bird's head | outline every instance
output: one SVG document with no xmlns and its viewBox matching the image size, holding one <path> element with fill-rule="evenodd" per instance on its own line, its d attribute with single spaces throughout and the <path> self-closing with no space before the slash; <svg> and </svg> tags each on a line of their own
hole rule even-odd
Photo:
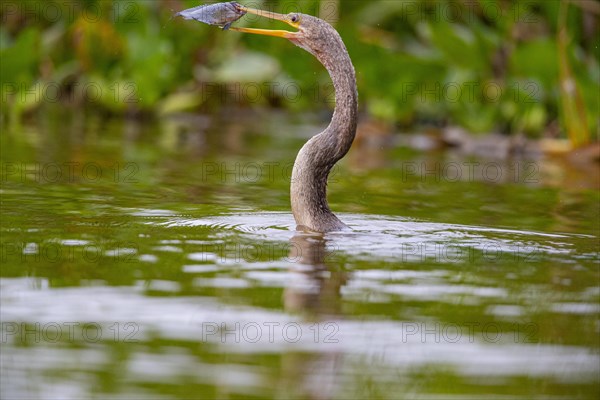
<svg viewBox="0 0 600 400">
<path fill-rule="evenodd" d="M 313 54 L 320 59 L 325 50 L 330 50 L 334 46 L 336 42 L 342 43 L 338 33 L 330 24 L 319 18 L 310 15 L 299 13 L 280 14 L 262 10 L 249 8 L 241 5 L 236 5 L 241 11 L 284 22 L 296 29 L 296 31 L 261 29 L 253 28 L 231 27 L 229 29 L 241 32 L 286 38 L 298 46 Z"/>
</svg>

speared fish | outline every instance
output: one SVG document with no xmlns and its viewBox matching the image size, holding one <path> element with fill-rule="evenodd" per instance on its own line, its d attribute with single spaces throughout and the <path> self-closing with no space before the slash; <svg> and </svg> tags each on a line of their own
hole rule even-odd
<svg viewBox="0 0 600 400">
<path fill-rule="evenodd" d="M 241 6 L 237 2 L 233 1 L 232 2 L 209 4 L 195 7 L 178 12 L 175 16 L 181 16 L 187 20 L 192 19 L 208 24 L 220 26 L 223 30 L 227 30 L 232 24 L 246 14 L 246 11 L 241 10 Z"/>
</svg>

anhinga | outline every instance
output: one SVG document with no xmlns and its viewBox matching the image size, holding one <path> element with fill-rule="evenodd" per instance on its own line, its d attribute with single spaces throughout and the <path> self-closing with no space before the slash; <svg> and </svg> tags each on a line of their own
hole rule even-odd
<svg viewBox="0 0 600 400">
<path fill-rule="evenodd" d="M 347 50 L 338 32 L 328 22 L 313 16 L 299 13 L 281 14 L 250 8 L 231 2 L 222 6 L 212 5 L 211 14 L 206 14 L 204 19 L 191 16 L 192 18 L 222 26 L 226 29 L 249 33 L 285 38 L 314 55 L 328 71 L 335 89 L 336 105 L 331 122 L 324 131 L 314 136 L 302 147 L 297 156 L 293 168 L 290 192 L 292 212 L 299 229 L 306 229 L 318 232 L 326 232 L 340 230 L 348 228 L 330 210 L 326 196 L 327 179 L 332 168 L 349 150 L 354 139 L 357 125 L 358 99 L 355 71 Z M 230 26 L 232 22 L 238 19 L 247 13 L 282 21 L 297 29 L 297 31 L 259 29 Z M 215 24 L 217 13 L 221 19 Z"/>
</svg>

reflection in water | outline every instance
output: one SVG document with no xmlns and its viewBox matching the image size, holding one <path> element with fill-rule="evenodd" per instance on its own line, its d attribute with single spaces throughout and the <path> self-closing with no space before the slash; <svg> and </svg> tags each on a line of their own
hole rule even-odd
<svg viewBox="0 0 600 400">
<path fill-rule="evenodd" d="M 319 334 L 312 338 L 317 342 L 325 340 L 324 333 L 337 332 L 339 325 L 331 318 L 341 316 L 341 287 L 346 283 L 347 275 L 342 265 L 334 267 L 329 261 L 335 249 L 327 246 L 327 241 L 322 234 L 298 232 L 290 240 L 290 249 L 289 260 L 292 261 L 290 268 L 291 277 L 284 290 L 283 298 L 285 310 L 291 313 L 303 315 L 309 322 L 313 322 L 313 331 Z M 282 362 L 282 374 L 287 387 L 294 388 L 301 382 L 300 392 L 311 399 L 328 399 L 333 397 L 339 384 L 337 381 L 342 374 L 341 369 L 343 355 L 339 352 L 329 352 L 305 354 L 290 352 L 284 354 Z"/>
<path fill-rule="evenodd" d="M 328 261 L 335 249 L 327 246 L 327 242 L 322 234 L 297 233 L 290 241 L 290 253 L 289 258 L 293 263 L 290 271 L 293 275 L 293 280 L 286 287 L 284 293 L 284 304 L 287 311 L 309 314 L 318 320 L 320 316 L 332 316 L 341 314 L 340 289 L 346 283 L 347 273 L 343 271 L 343 266 L 332 266 Z"/>
</svg>

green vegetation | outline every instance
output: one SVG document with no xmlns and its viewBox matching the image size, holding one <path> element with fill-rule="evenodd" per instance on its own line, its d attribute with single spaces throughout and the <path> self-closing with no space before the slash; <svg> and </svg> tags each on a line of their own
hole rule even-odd
<svg viewBox="0 0 600 400">
<path fill-rule="evenodd" d="M 368 1 L 283 0 L 242 2 L 249 6 L 283 12 L 297 11 L 317 15 L 334 22 L 344 39 L 356 67 L 362 109 L 373 118 L 406 127 L 425 124 L 456 124 L 474 132 L 524 133 L 532 137 L 562 135 L 577 146 L 589 142 L 599 126 L 600 90 L 600 6 L 594 1 L 563 2 L 552 0 L 518 1 L 475 0 L 471 2 L 411 1 L 390 0 Z M 2 122 L 13 121 L 49 102 L 95 107 L 109 113 L 168 112 L 184 110 L 210 112 L 226 104 L 240 103 L 250 106 L 281 106 L 298 111 L 331 107 L 333 92 L 326 73 L 316 60 L 283 40 L 227 32 L 196 22 L 171 17 L 176 11 L 198 5 L 199 1 L 136 0 L 132 1 L 39 1 L 7 1 L 2 3 L 0 35 Z M 276 27 L 280 25 L 247 15 L 235 24 Z"/>
</svg>

